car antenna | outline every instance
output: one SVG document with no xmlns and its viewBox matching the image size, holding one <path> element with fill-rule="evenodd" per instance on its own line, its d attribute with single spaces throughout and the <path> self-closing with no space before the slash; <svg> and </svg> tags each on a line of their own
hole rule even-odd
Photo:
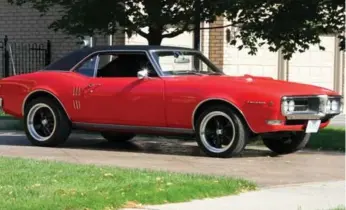
<svg viewBox="0 0 346 210">
<path fill-rule="evenodd" d="M 15 63 L 14 62 L 12 49 L 10 44 L 9 43 L 9 48 L 10 58 L 12 63 L 13 75 L 16 75 Z"/>
</svg>

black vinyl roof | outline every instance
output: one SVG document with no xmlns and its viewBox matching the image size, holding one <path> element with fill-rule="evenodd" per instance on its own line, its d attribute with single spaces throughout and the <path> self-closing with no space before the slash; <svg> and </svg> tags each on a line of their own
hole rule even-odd
<svg viewBox="0 0 346 210">
<path fill-rule="evenodd" d="M 164 46 L 144 45 L 115 45 L 111 46 L 104 46 L 86 47 L 76 50 L 64 56 L 60 59 L 52 63 L 44 68 L 44 70 L 61 70 L 68 71 L 71 69 L 82 60 L 89 55 L 98 51 L 102 51 L 123 50 L 142 50 L 146 51 L 153 50 L 193 50 L 190 48 L 178 47 L 168 46 Z"/>
</svg>

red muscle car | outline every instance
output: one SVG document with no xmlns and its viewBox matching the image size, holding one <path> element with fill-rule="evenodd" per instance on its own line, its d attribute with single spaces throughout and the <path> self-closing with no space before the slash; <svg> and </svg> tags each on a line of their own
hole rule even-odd
<svg viewBox="0 0 346 210">
<path fill-rule="evenodd" d="M 331 119 L 342 111 L 342 97 L 334 91 L 315 86 L 277 80 L 271 78 L 247 75 L 241 76 L 228 76 L 209 61 L 201 52 L 186 48 L 157 46 L 127 46 L 86 47 L 75 51 L 54 62 L 40 71 L 8 77 L 0 80 L 0 104 L 4 112 L 19 118 L 23 118 L 26 135 L 32 144 L 39 146 L 56 146 L 65 142 L 68 138 L 72 129 L 99 131 L 107 141 L 128 141 L 138 134 L 180 135 L 189 134 L 195 136 L 199 146 L 207 155 L 214 157 L 228 157 L 241 153 L 251 137 L 261 136 L 265 145 L 277 154 L 287 154 L 302 149 L 308 142 L 311 134 L 327 126 Z"/>
</svg>

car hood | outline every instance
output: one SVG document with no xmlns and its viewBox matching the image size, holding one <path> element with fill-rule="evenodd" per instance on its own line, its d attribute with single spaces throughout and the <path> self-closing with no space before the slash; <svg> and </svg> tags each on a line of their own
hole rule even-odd
<svg viewBox="0 0 346 210">
<path fill-rule="evenodd" d="M 202 80 L 200 84 L 211 85 L 215 86 L 216 85 L 221 86 L 224 88 L 234 88 L 253 91 L 257 91 L 261 92 L 270 93 L 282 96 L 285 95 L 339 95 L 334 91 L 321 87 L 305 84 L 281 80 L 277 80 L 269 77 L 264 77 L 248 75 L 240 76 L 232 76 L 225 75 L 221 76 L 204 76 L 198 77 Z"/>
</svg>

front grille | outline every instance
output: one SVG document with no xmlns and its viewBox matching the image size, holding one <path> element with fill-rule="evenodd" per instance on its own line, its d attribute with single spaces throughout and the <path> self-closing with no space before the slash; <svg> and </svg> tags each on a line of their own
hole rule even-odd
<svg viewBox="0 0 346 210">
<path fill-rule="evenodd" d="M 294 112 L 319 112 L 320 103 L 320 99 L 317 97 L 311 97 L 307 98 L 293 98 L 295 105 Z"/>
</svg>

